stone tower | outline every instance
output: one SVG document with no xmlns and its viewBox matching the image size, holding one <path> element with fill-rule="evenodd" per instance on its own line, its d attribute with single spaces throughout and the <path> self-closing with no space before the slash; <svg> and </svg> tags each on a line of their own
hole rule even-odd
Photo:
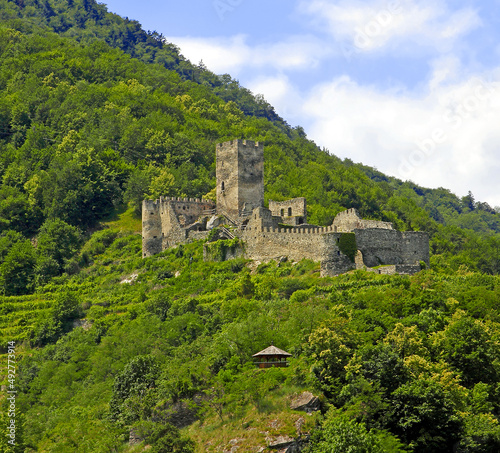
<svg viewBox="0 0 500 453">
<path fill-rule="evenodd" d="M 264 165 L 263 144 L 247 140 L 235 140 L 216 145 L 217 213 L 224 214 L 236 220 L 242 216 L 249 215 L 254 208 L 263 206 L 264 198 Z"/>
</svg>

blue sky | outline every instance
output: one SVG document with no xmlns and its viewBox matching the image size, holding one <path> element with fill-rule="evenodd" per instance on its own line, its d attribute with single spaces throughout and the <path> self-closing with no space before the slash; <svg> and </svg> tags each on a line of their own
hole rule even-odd
<svg viewBox="0 0 500 453">
<path fill-rule="evenodd" d="M 373 166 L 388 174 L 429 187 L 446 187 L 461 197 L 471 190 L 478 200 L 500 207 L 500 26 L 500 1 L 390 0 L 190 0 L 183 2 L 148 0 L 111 0 L 106 2 L 110 11 L 139 21 L 145 29 L 155 30 L 180 47 L 182 54 L 196 64 L 201 60 L 216 74 L 229 73 L 256 94 L 262 94 L 290 124 L 303 126 L 309 138 L 338 156 Z"/>
</svg>

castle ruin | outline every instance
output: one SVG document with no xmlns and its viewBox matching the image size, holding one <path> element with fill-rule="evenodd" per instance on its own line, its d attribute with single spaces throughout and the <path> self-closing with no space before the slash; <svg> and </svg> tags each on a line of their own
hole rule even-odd
<svg viewBox="0 0 500 453">
<path fill-rule="evenodd" d="M 208 200 L 162 197 L 158 200 L 144 200 L 142 214 L 143 236 L 143 257 L 147 257 L 186 242 L 211 237 L 218 240 L 238 238 L 244 246 L 238 248 L 221 259 L 242 256 L 249 259 L 263 261 L 285 257 L 294 261 L 308 259 L 321 262 L 321 274 L 333 276 L 358 268 L 377 268 L 378 273 L 398 273 L 413 274 L 421 269 L 421 261 L 429 265 L 429 239 L 426 232 L 401 232 L 394 229 L 392 223 L 362 219 L 356 209 L 349 209 L 338 214 L 330 226 L 324 227 L 308 224 L 306 198 L 299 198 L 278 202 L 269 200 L 269 208 L 264 207 L 264 149 L 261 143 L 245 140 L 234 140 L 216 145 L 216 203 Z M 216 228 L 217 235 L 210 234 Z"/>
</svg>

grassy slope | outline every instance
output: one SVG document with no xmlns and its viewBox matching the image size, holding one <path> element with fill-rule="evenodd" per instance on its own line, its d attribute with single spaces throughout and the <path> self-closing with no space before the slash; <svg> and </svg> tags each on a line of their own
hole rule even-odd
<svg viewBox="0 0 500 453">
<path fill-rule="evenodd" d="M 307 262 L 263 265 L 250 275 L 243 261 L 205 263 L 201 258 L 201 244 L 196 243 L 144 260 L 140 259 L 140 235 L 120 235 L 105 250 L 97 246 L 99 232 L 83 250 L 100 250 L 92 257 L 93 263 L 76 276 L 56 279 L 37 294 L 28 298 L 11 298 L 10 302 L 21 311 L 30 304 L 29 324 L 41 324 L 50 316 L 45 307 L 61 292 L 72 291 L 78 295 L 88 327 L 78 327 L 54 345 L 36 351 L 26 342 L 19 350 L 24 367 L 18 381 L 24 392 L 18 400 L 26 421 L 25 437 L 41 451 L 108 451 L 112 448 L 127 451 L 128 431 L 106 421 L 114 379 L 134 356 L 152 353 L 162 368 L 155 405 L 159 410 L 172 399 L 191 399 L 193 395 L 211 390 L 218 370 L 226 370 L 231 387 L 224 404 L 223 424 L 211 408 L 206 406 L 202 420 L 185 431 L 198 443 L 198 451 L 215 451 L 235 438 L 242 439 L 248 447 L 261 445 L 265 438 L 262 432 L 292 434 L 297 416 L 286 409 L 290 395 L 302 389 L 319 390 L 310 371 L 309 335 L 322 325 L 331 325 L 347 314 L 359 345 L 378 343 L 400 322 L 407 326 L 416 325 L 425 345 L 430 343 L 435 332 L 442 331 L 454 314 L 463 309 L 474 318 L 485 320 L 499 333 L 496 304 L 500 294 L 500 278 L 471 273 L 444 275 L 428 271 L 414 277 L 381 276 L 360 272 L 335 278 L 319 279 L 316 265 Z M 272 342 L 293 353 L 292 366 L 268 382 L 263 382 L 253 370 L 244 366 L 254 353 Z M 10 339 L 9 323 L 2 317 L 2 336 Z M 307 429 L 312 427 L 314 419 L 308 419 Z"/>
</svg>

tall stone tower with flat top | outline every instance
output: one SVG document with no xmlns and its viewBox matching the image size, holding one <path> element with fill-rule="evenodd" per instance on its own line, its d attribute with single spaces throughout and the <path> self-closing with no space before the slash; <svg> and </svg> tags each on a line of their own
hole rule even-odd
<svg viewBox="0 0 500 453">
<path fill-rule="evenodd" d="M 235 220 L 249 215 L 253 209 L 264 206 L 264 157 L 262 144 L 248 140 L 233 140 L 216 146 L 217 210 L 218 214 L 225 214 Z"/>
</svg>

